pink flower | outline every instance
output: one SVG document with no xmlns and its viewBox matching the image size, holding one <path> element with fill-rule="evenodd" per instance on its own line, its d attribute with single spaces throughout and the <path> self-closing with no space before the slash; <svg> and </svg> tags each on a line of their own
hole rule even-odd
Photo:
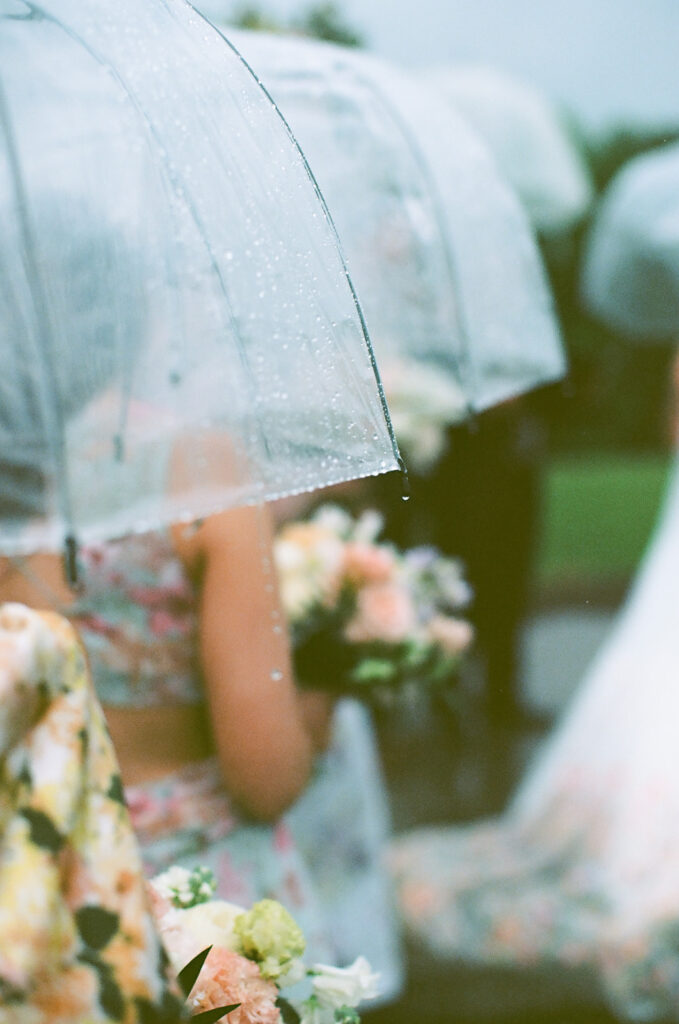
<svg viewBox="0 0 679 1024">
<path fill-rule="evenodd" d="M 157 636 L 161 637 L 180 632 L 182 627 L 183 623 L 166 611 L 161 609 L 152 612 L 149 617 L 149 626 L 152 633 Z"/>
<path fill-rule="evenodd" d="M 395 566 L 395 560 L 393 555 L 387 548 L 378 546 L 354 542 L 346 543 L 344 551 L 344 572 L 346 577 L 355 584 L 374 583 L 386 582 L 392 578 Z"/>
<path fill-rule="evenodd" d="M 156 587 L 146 586 L 134 586 L 129 588 L 129 596 L 131 600 L 139 604 L 143 607 L 152 608 L 166 602 L 166 596 L 163 590 Z"/>
<path fill-rule="evenodd" d="M 428 633 L 431 640 L 437 644 L 447 653 L 453 655 L 462 654 L 470 645 L 474 637 L 474 630 L 470 623 L 462 619 L 440 615 L 432 619 L 428 625 Z"/>
<path fill-rule="evenodd" d="M 275 1005 L 278 991 L 274 983 L 263 978 L 257 965 L 243 956 L 221 947 L 213 946 L 189 998 L 190 1006 L 195 1013 L 225 1005 L 241 1004 L 228 1018 L 229 1024 L 277 1024 L 281 1021 L 280 1012 Z"/>
<path fill-rule="evenodd" d="M 345 629 L 345 636 L 349 642 L 364 642 L 379 641 L 387 643 L 397 643 L 407 638 L 416 627 L 416 612 L 409 592 L 396 584 L 387 582 L 368 585 L 358 592 L 356 613 Z"/>
</svg>

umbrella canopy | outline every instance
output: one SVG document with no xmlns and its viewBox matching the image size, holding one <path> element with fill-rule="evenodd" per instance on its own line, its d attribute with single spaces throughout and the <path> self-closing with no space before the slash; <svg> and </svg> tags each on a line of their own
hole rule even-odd
<svg viewBox="0 0 679 1024">
<path fill-rule="evenodd" d="M 435 91 L 367 55 L 334 46 L 240 31 L 231 36 L 272 94 L 304 150 L 335 220 L 358 290 L 388 390 L 392 362 L 428 368 L 458 384 L 465 400 L 457 402 L 452 419 L 467 411 L 483 409 L 564 373 L 564 361 L 548 290 L 534 239 L 520 204 L 500 176 L 483 144 Z"/>
<path fill-rule="evenodd" d="M 8 0 L 0 6 L 0 397 L 0 548 L 6 553 L 56 547 L 74 530 L 84 541 L 141 530 L 238 504 L 268 499 L 395 468 L 398 458 L 368 339 L 333 227 L 299 150 L 275 108 L 236 52 L 184 0 L 48 1 L 37 4 Z"/>
<path fill-rule="evenodd" d="M 593 198 L 592 183 L 584 157 L 560 116 L 557 107 L 542 93 L 513 77 L 486 66 L 451 66 L 428 77 L 483 138 L 496 160 L 500 169 L 521 199 L 535 228 L 543 233 L 554 233 L 566 229 L 584 216 Z"/>
<path fill-rule="evenodd" d="M 583 266 L 582 285 L 583 300 L 592 312 L 614 328 L 638 340 L 653 341 L 676 340 L 679 335 L 679 145 L 671 145 L 633 159 L 616 176 L 604 195 L 590 232 Z"/>
</svg>

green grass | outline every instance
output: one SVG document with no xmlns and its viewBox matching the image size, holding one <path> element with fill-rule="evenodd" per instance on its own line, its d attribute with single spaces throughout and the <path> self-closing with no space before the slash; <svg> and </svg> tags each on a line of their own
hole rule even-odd
<svg viewBox="0 0 679 1024">
<path fill-rule="evenodd" d="M 605 582 L 629 578 L 637 565 L 649 538 L 661 504 L 669 462 L 661 457 L 632 457 L 599 454 L 591 456 L 553 461 L 545 475 L 545 516 L 538 566 L 538 583 L 548 586 L 590 581 Z"/>
</svg>

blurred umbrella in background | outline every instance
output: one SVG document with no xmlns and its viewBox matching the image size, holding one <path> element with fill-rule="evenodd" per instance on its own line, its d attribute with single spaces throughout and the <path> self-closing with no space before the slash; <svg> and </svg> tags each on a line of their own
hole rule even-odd
<svg viewBox="0 0 679 1024">
<path fill-rule="evenodd" d="M 0 465 L 2 469 L 2 550 L 7 553 L 59 547 L 72 534 L 85 542 L 195 517 L 235 504 L 259 501 L 396 468 L 398 458 L 367 335 L 330 220 L 296 145 L 272 103 L 235 51 L 184 0 L 123 0 L 112 7 L 104 1 L 46 0 L 41 5 L 5 0 L 0 5 L 0 316 Z"/>
<path fill-rule="evenodd" d="M 536 230 L 547 235 L 568 229 L 585 215 L 593 198 L 593 188 L 585 158 L 555 104 L 537 89 L 509 75 L 487 66 L 463 65 L 443 69 L 428 76 L 428 80 L 440 90 L 481 136 L 495 158 L 500 169 L 521 199 Z"/>
<path fill-rule="evenodd" d="M 550 297 L 536 245 L 523 210 L 482 143 L 437 91 L 366 55 L 339 47 L 256 33 L 230 32 L 231 37 L 272 95 L 304 151 L 336 223 L 378 355 L 400 440 L 417 465 L 429 442 L 421 444 L 424 428 L 449 424 L 563 375 L 565 364 Z M 423 407 L 417 430 L 398 420 L 401 403 L 417 404 L 413 393 L 420 386 Z"/>
<path fill-rule="evenodd" d="M 675 341 L 679 335 L 679 145 L 674 144 L 633 159 L 623 167 L 605 192 L 592 226 L 585 255 L 582 279 L 583 300 L 593 313 L 615 329 L 640 341 L 653 342 Z"/>
</svg>

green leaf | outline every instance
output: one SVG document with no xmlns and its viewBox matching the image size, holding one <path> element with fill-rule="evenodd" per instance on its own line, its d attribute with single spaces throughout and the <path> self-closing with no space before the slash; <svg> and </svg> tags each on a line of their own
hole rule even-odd
<svg viewBox="0 0 679 1024">
<path fill-rule="evenodd" d="M 100 975 L 100 985 L 99 1000 L 101 1007 L 111 1020 L 116 1021 L 123 1021 L 125 1014 L 125 1001 L 120 987 L 115 980 L 111 971 L 111 976 Z"/>
<path fill-rule="evenodd" d="M 185 1004 L 174 995 L 166 991 L 163 995 L 162 1002 L 158 1005 L 143 997 L 134 997 L 134 1004 L 139 1024 L 179 1024 L 179 1022 L 189 1022 L 190 1018 Z"/>
<path fill-rule="evenodd" d="M 357 664 L 351 672 L 351 678 L 354 683 L 365 685 L 375 683 L 383 683 L 393 679 L 396 674 L 396 668 L 393 662 L 386 659 L 374 658 L 366 658 Z"/>
<path fill-rule="evenodd" d="M 109 788 L 106 795 L 112 800 L 126 806 L 126 805 L 122 780 L 119 774 L 116 774 L 112 776 Z"/>
<path fill-rule="evenodd" d="M 334 1017 L 336 1024 L 360 1024 L 360 1017 L 354 1007 L 343 1006 L 335 1010 Z"/>
<path fill-rule="evenodd" d="M 85 945 L 93 950 L 102 950 L 111 940 L 117 931 L 120 923 L 119 915 L 104 908 L 96 905 L 88 905 L 79 909 L 74 915 L 78 931 Z"/>
<path fill-rule="evenodd" d="M 30 842 L 53 853 L 58 853 L 65 842 L 64 836 L 60 833 L 52 820 L 42 812 L 29 807 L 21 808 L 19 813 L 25 818 L 30 828 Z"/>
<path fill-rule="evenodd" d="M 212 948 L 211 944 L 190 961 L 180 972 L 177 979 L 184 996 L 188 997 Z"/>
<path fill-rule="evenodd" d="M 224 1016 L 232 1012 L 242 1004 L 238 1003 L 232 1005 L 215 1008 L 190 1017 L 191 1024 L 195 1024 L 196 1021 L 200 1024 L 213 1024 Z"/>
<path fill-rule="evenodd" d="M 283 1022 L 283 1024 L 299 1024 L 301 1019 L 299 1014 L 295 1008 L 284 998 L 279 996 L 276 1002 L 277 1007 L 280 1009 Z"/>
</svg>

